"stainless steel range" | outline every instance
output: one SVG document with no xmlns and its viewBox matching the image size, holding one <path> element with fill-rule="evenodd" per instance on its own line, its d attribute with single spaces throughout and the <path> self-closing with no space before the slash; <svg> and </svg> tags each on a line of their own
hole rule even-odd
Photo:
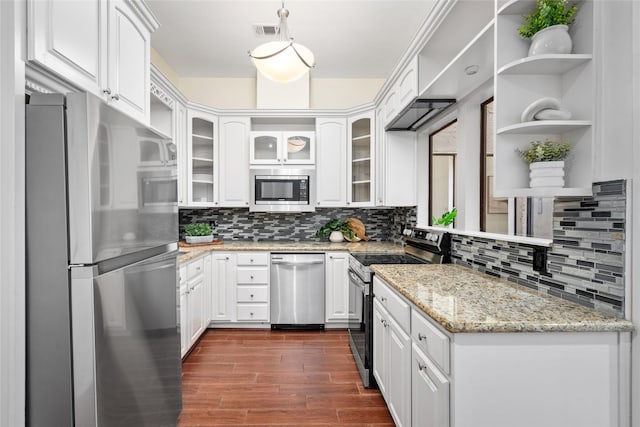
<svg viewBox="0 0 640 427">
<path fill-rule="evenodd" d="M 362 301 L 361 323 L 349 324 L 349 334 L 350 346 L 365 388 L 378 388 L 373 375 L 373 332 L 372 328 L 373 314 L 373 288 L 372 281 L 373 273 L 369 266 L 373 264 L 421 264 L 450 263 L 450 234 L 439 230 L 435 231 L 415 228 L 404 238 L 405 244 L 405 254 L 393 254 L 367 253 L 350 255 L 349 264 L 350 297 Z"/>
</svg>

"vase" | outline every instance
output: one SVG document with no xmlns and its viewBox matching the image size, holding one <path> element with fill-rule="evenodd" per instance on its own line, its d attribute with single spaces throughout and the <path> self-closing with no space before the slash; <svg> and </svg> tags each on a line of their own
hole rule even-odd
<svg viewBox="0 0 640 427">
<path fill-rule="evenodd" d="M 332 231 L 329 236 L 329 240 L 332 242 L 336 243 L 338 242 L 342 242 L 344 239 L 342 232 L 338 231 Z"/>
<path fill-rule="evenodd" d="M 545 187 L 564 187 L 564 161 L 544 161 L 542 162 L 538 162 L 530 163 L 529 167 L 530 167 L 530 188 Z"/>
<path fill-rule="evenodd" d="M 199 243 L 209 243 L 213 241 L 213 235 L 209 235 L 207 236 L 185 236 L 185 238 L 186 242 L 190 244 Z"/>
<path fill-rule="evenodd" d="M 572 42 L 571 37 L 568 32 L 568 25 L 553 25 L 537 32 L 532 37 L 528 55 L 531 56 L 546 54 L 569 54 L 572 50 Z"/>
</svg>

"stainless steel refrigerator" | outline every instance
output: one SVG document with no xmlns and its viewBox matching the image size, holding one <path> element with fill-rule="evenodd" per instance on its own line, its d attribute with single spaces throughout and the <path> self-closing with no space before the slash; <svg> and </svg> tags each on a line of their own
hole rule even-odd
<svg viewBox="0 0 640 427">
<path fill-rule="evenodd" d="M 115 110 L 92 94 L 32 95 L 26 108 L 27 338 L 27 425 L 51 427 L 175 426 L 181 409 L 181 368 L 178 318 L 176 267 L 178 234 L 177 183 L 175 145 L 168 139 Z"/>
</svg>

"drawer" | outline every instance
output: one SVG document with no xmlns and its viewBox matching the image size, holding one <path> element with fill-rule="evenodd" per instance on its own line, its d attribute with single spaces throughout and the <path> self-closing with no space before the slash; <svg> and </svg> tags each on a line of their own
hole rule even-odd
<svg viewBox="0 0 640 427">
<path fill-rule="evenodd" d="M 187 265 L 187 278 L 190 279 L 198 275 L 203 274 L 204 268 L 203 257 L 191 262 Z"/>
<path fill-rule="evenodd" d="M 424 352 L 443 370 L 450 375 L 450 344 L 448 336 L 439 330 L 428 317 L 420 313 L 414 309 L 411 316 L 411 335 L 414 342 Z"/>
<path fill-rule="evenodd" d="M 269 284 L 269 267 L 249 268 L 245 268 L 239 267 L 237 270 L 237 282 L 240 284 L 250 284 L 254 283 L 261 284 Z"/>
<path fill-rule="evenodd" d="M 264 303 L 260 303 L 256 304 L 237 304 L 237 321 L 269 321 L 269 308 L 268 304 Z"/>
<path fill-rule="evenodd" d="M 269 290 L 268 286 L 265 285 L 261 286 L 237 286 L 237 302 L 254 302 L 267 303 L 269 300 Z"/>
<path fill-rule="evenodd" d="M 405 332 L 408 334 L 410 330 L 410 314 L 411 312 L 409 304 L 406 302 L 387 285 L 375 276 L 374 277 L 374 296 L 387 310 Z"/>
<path fill-rule="evenodd" d="M 237 266 L 250 266 L 254 265 L 261 266 L 268 266 L 270 253 L 268 252 L 245 252 L 237 254 Z"/>
</svg>

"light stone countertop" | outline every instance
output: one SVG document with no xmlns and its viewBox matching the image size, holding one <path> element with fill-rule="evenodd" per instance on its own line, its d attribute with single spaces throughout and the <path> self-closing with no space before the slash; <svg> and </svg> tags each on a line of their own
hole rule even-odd
<svg viewBox="0 0 640 427">
<path fill-rule="evenodd" d="M 625 332 L 634 330 L 631 321 L 616 318 L 586 307 L 551 296 L 541 294 L 525 287 L 453 264 L 434 265 L 372 265 L 371 267 L 377 276 L 385 281 L 447 330 L 453 333 L 507 332 Z"/>
<path fill-rule="evenodd" d="M 326 241 L 292 242 L 294 241 L 224 241 L 222 244 L 190 247 L 180 247 L 179 250 L 184 253 L 178 257 L 178 263 L 182 264 L 198 257 L 208 252 L 217 251 L 255 251 L 278 252 L 317 252 L 340 251 L 347 251 L 351 253 L 404 253 L 404 248 L 402 244 L 387 242 L 352 242 L 333 243 Z"/>
</svg>

